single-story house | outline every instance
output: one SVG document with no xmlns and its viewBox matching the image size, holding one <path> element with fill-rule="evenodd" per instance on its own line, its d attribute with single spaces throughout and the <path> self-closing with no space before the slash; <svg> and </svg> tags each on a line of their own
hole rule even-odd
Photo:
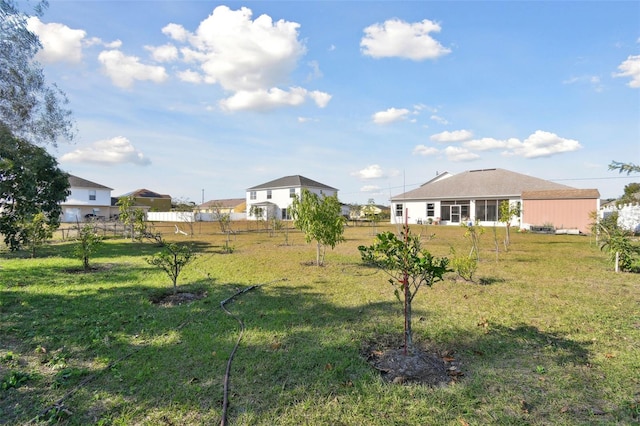
<svg viewBox="0 0 640 426">
<path fill-rule="evenodd" d="M 124 194 L 116 198 L 127 197 L 133 197 L 133 204 L 137 207 L 142 207 L 147 206 L 149 211 L 160 212 L 166 212 L 171 211 L 171 196 L 169 195 L 156 193 L 147 189 L 140 189 Z"/>
<path fill-rule="evenodd" d="M 113 214 L 117 213 L 117 207 L 114 209 L 111 204 L 111 193 L 112 189 L 104 185 L 87 180 L 74 175 L 69 175 L 70 194 L 62 204 L 61 202 L 62 212 L 61 222 L 80 222 L 95 218 L 106 220 L 110 218 Z"/>
<path fill-rule="evenodd" d="M 359 210 L 350 209 L 348 216 L 349 220 L 369 220 L 374 217 L 377 219 L 383 218 L 388 218 L 390 212 L 390 208 L 391 207 L 377 204 L 367 204 L 359 206 Z"/>
<path fill-rule="evenodd" d="M 217 220 L 217 214 L 228 214 L 231 220 L 246 219 L 246 198 L 234 198 L 232 199 L 228 199 L 210 200 L 196 207 L 196 211 L 199 219 L 204 221 Z"/>
<path fill-rule="evenodd" d="M 293 175 L 280 178 L 246 189 L 246 211 L 247 219 L 252 220 L 262 219 L 266 220 L 274 218 L 285 220 L 291 219 L 288 210 L 295 196 L 300 197 L 303 188 L 319 195 L 332 196 L 337 195 L 338 189 L 299 175 Z"/>
<path fill-rule="evenodd" d="M 391 223 L 400 223 L 406 220 L 410 223 L 434 223 L 444 225 L 459 225 L 466 222 L 478 223 L 483 226 L 505 226 L 499 219 L 499 206 L 504 201 L 508 201 L 512 207 L 520 206 L 521 216 L 512 218 L 511 225 L 526 229 L 536 226 L 550 225 L 558 229 L 575 229 L 583 233 L 590 233 L 590 213 L 599 210 L 599 192 L 595 189 L 582 190 L 553 182 L 503 169 L 491 169 L 471 170 L 456 174 L 445 172 L 415 189 L 392 197 Z"/>
<path fill-rule="evenodd" d="M 246 213 L 246 199 L 242 198 L 235 198 L 229 199 L 210 200 L 196 207 L 199 213 L 212 213 L 219 212 L 225 214 L 242 213 Z"/>
</svg>

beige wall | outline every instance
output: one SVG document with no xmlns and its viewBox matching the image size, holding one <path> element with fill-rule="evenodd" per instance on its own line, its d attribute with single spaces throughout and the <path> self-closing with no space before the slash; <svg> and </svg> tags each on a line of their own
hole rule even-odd
<svg viewBox="0 0 640 426">
<path fill-rule="evenodd" d="M 523 202 L 523 222 L 531 226 L 540 226 L 544 224 L 551 224 L 557 229 L 577 229 L 586 234 L 590 234 L 590 226 L 591 220 L 589 216 L 591 212 L 598 210 L 598 199 L 565 199 L 535 200 L 525 199 Z"/>
</svg>

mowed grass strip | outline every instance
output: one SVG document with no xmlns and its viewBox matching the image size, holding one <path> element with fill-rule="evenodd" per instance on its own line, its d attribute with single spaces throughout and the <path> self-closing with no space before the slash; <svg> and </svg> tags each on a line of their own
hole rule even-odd
<svg viewBox="0 0 640 426">
<path fill-rule="evenodd" d="M 206 297 L 187 304 L 171 306 L 153 303 L 172 288 L 168 277 L 145 262 L 159 247 L 120 239 L 108 239 L 92 261 L 93 271 L 85 274 L 72 254 L 72 242 L 61 242 L 46 246 L 35 260 L 5 252 L 0 263 L 0 424 L 25 424 L 67 394 L 62 404 L 34 424 L 50 421 L 71 425 L 100 424 L 182 424 L 205 425 L 220 423 L 225 367 L 239 333 L 239 323 L 220 308 L 220 302 L 244 287 L 259 285 L 228 303 L 226 307 L 244 322 L 246 330 L 232 366 L 229 420 L 232 425 L 266 425 L 333 424 L 357 425 L 422 424 L 630 424 L 640 420 L 640 280 L 636 274 L 616 274 L 590 236 L 512 234 L 509 252 L 503 247 L 504 230 L 487 228 L 481 238 L 479 267 L 473 284 L 448 274 L 445 281 L 421 290 L 414 302 L 414 339 L 436 352 L 455 358 L 464 374 L 450 385 L 435 388 L 414 384 L 388 384 L 367 362 L 363 349 L 374 342 L 402 341 L 403 313 L 385 274 L 361 264 L 357 246 L 372 243 L 374 231 L 395 230 L 389 225 L 346 227 L 346 242 L 327 252 L 326 267 L 314 267 L 315 246 L 305 244 L 303 235 L 292 229 L 275 233 L 258 232 L 249 224 L 241 224 L 230 242 L 234 253 L 224 254 L 225 237 L 211 224 L 197 224 L 193 236 L 175 235 L 167 225 L 166 239 L 193 244 L 200 255 L 179 277 L 180 291 L 206 292 Z M 469 252 L 470 245 L 459 227 L 417 226 L 412 230 L 423 235 L 424 246 L 437 256 L 448 256 L 453 246 L 459 254 Z"/>
</svg>

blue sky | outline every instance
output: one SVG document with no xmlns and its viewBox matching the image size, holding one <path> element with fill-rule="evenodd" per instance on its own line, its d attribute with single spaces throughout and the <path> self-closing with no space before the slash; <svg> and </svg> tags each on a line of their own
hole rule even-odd
<svg viewBox="0 0 640 426">
<path fill-rule="evenodd" d="M 204 200 L 245 197 L 245 189 L 287 175 L 300 174 L 339 189 L 339 198 L 346 203 L 388 203 L 389 197 L 414 188 L 442 172 L 457 173 L 472 169 L 503 168 L 576 187 L 599 189 L 603 198 L 621 196 L 625 185 L 640 179 L 607 170 L 611 160 L 640 163 L 640 2 L 500 2 L 302 1 L 292 2 L 126 1 L 53 1 L 41 19 L 31 18 L 30 28 L 39 35 L 44 47 L 38 57 L 50 82 L 55 82 L 67 95 L 79 130 L 72 144 L 61 142 L 52 152 L 66 171 L 113 188 L 115 196 L 142 188 L 197 202 Z"/>
</svg>

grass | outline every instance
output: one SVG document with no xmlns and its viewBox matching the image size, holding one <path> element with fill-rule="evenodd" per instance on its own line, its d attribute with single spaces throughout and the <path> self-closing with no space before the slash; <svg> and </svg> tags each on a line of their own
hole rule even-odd
<svg viewBox="0 0 640 426">
<path fill-rule="evenodd" d="M 167 232 L 168 239 L 192 242 L 200 255 L 179 277 L 180 290 L 206 291 L 208 297 L 186 305 L 164 306 L 151 302 L 172 289 L 168 276 L 144 262 L 158 247 L 117 239 L 107 240 L 92 262 L 93 273 L 81 273 L 81 262 L 72 256 L 72 243 L 62 242 L 46 246 L 35 260 L 5 252 L 0 264 L 0 423 L 131 425 L 183 424 L 206 425 L 220 423 L 226 363 L 238 337 L 239 323 L 220 308 L 220 302 L 244 287 L 259 284 L 226 305 L 247 327 L 231 369 L 229 424 L 238 425 L 425 425 L 529 424 L 534 425 L 631 424 L 640 422 L 640 281 L 637 274 L 614 274 L 604 255 L 587 236 L 512 234 L 510 251 L 496 254 L 491 230 L 482 236 L 477 284 L 454 279 L 453 273 L 430 289 L 422 289 L 414 301 L 414 338 L 439 353 L 452 352 L 465 375 L 456 382 L 442 388 L 388 384 L 367 363 L 362 351 L 371 341 L 402 338 L 402 311 L 384 274 L 361 265 L 357 245 L 373 243 L 370 227 L 348 227 L 345 242 L 327 253 L 326 267 L 311 266 L 316 250 L 297 232 L 276 234 L 240 231 L 231 243 L 235 252 L 223 255 L 225 238 L 206 223 L 191 238 Z M 434 255 L 447 256 L 452 245 L 462 254 L 470 250 L 461 228 L 432 226 L 413 229 L 437 236 L 424 244 Z M 63 397 L 62 403 L 42 417 L 36 417 Z"/>
</svg>

